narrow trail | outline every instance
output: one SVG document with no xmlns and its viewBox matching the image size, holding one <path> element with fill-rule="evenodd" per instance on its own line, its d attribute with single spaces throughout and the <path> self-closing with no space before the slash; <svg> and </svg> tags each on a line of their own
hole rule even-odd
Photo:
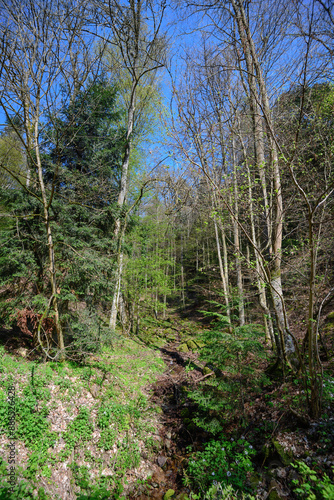
<svg viewBox="0 0 334 500">
<path fill-rule="evenodd" d="M 160 425 L 159 436 L 161 443 L 161 449 L 154 459 L 160 471 L 154 473 L 148 484 L 149 489 L 135 497 L 137 500 L 163 499 L 166 492 L 171 489 L 175 491 L 175 498 L 181 500 L 189 491 L 182 482 L 183 470 L 186 465 L 187 446 L 192 445 L 199 449 L 202 443 L 207 440 L 208 434 L 193 425 L 190 429 L 185 423 L 185 418 L 195 409 L 194 405 L 187 397 L 187 389 L 192 388 L 203 378 L 203 371 L 197 363 L 197 354 L 190 352 L 182 353 L 177 350 L 181 341 L 179 337 L 175 341 L 167 343 L 164 347 L 160 348 L 161 355 L 166 365 L 166 370 L 151 387 L 153 393 L 151 399 L 153 404 L 160 407 L 162 411 L 159 421 Z M 191 370 L 187 369 L 191 362 Z"/>
</svg>

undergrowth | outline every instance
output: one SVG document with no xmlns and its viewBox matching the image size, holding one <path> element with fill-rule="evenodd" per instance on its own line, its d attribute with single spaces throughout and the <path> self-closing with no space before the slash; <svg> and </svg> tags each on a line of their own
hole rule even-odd
<svg viewBox="0 0 334 500">
<path fill-rule="evenodd" d="M 24 464 L 16 467 L 16 483 L 13 495 L 5 473 L 0 483 L 0 499 L 13 500 L 58 498 L 56 470 L 64 465 L 70 472 L 70 477 L 78 499 L 102 500 L 108 498 L 119 499 L 126 481 L 126 472 L 139 466 L 147 432 L 151 432 L 154 427 L 151 422 L 154 418 L 154 410 L 148 406 L 147 396 L 142 393 L 143 388 L 165 369 L 163 361 L 151 350 L 129 340 L 121 340 L 112 348 L 106 348 L 98 355 L 92 356 L 83 363 L 67 361 L 60 363 L 45 363 L 31 362 L 25 359 L 17 360 L 0 349 L 0 404 L 1 434 L 15 440 L 17 450 L 20 443 L 24 444 L 29 456 Z M 65 430 L 60 433 L 51 432 L 50 412 L 60 406 L 69 421 Z M 9 413 L 7 387 L 15 385 L 16 428 L 14 437 L 9 435 Z M 1 450 L 4 458 L 0 464 L 5 472 L 8 466 L 5 461 L 10 451 L 5 444 Z M 40 490 L 42 477 L 50 486 Z M 91 476 L 91 471 L 96 468 L 100 471 L 98 475 Z M 88 404 L 77 404 L 80 398 Z M 103 470 L 110 468 L 109 474 L 103 474 Z M 107 451 L 109 458 L 103 458 Z M 59 446 L 62 440 L 65 445 Z"/>
</svg>

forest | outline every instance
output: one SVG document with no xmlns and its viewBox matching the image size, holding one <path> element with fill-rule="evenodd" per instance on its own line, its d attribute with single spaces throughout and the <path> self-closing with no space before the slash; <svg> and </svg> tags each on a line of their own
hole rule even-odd
<svg viewBox="0 0 334 500">
<path fill-rule="evenodd" d="M 56 0 L 0 0 L 0 500 L 219 500 L 334 499 L 334 5 L 332 0 Z"/>
</svg>

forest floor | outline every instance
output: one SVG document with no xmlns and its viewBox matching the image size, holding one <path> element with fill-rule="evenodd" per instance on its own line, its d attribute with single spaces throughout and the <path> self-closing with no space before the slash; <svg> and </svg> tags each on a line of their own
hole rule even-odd
<svg viewBox="0 0 334 500">
<path fill-rule="evenodd" d="M 201 406 L 191 395 L 217 376 L 199 357 L 196 341 L 201 325 L 172 313 L 168 319 L 145 327 L 141 340 L 119 339 L 112 348 L 89 357 L 84 364 L 70 363 L 41 363 L 29 349 L 29 340 L 3 332 L 1 358 L 0 418 L 3 427 L 6 417 L 6 391 L 11 384 L 15 384 L 17 403 L 16 468 L 18 489 L 15 497 L 5 496 L 9 486 L 4 477 L 9 466 L 3 458 L 0 467 L 4 478 L 0 486 L 0 499 L 45 498 L 67 500 L 89 500 L 126 498 L 130 500 L 194 498 L 194 486 L 189 482 L 188 463 L 192 453 L 202 452 L 210 440 L 218 438 L 197 425 Z M 334 367 L 327 363 L 324 392 L 325 410 L 321 420 L 313 421 L 308 418 L 299 386 L 291 378 L 271 380 L 264 386 L 245 395 L 242 411 L 238 403 L 234 409 L 228 408 L 222 420 L 224 439 L 234 441 L 246 439 L 256 451 L 253 461 L 254 469 L 248 476 L 245 484 L 256 498 L 270 500 L 308 497 L 296 495 L 294 481 L 301 486 L 306 483 L 305 474 L 298 474 L 293 464 L 301 460 L 314 471 L 310 485 L 316 489 L 326 474 L 333 480 L 334 452 Z M 0 453 L 6 458 L 10 441 L 7 431 L 0 438 Z M 214 419 L 220 418 L 218 414 L 211 410 L 207 413 Z"/>
<path fill-rule="evenodd" d="M 246 438 L 257 451 L 254 461 L 255 470 L 249 477 L 247 482 L 257 499 L 272 499 L 307 498 L 295 494 L 293 481 L 300 485 L 307 482 L 305 476 L 298 474 L 293 464 L 301 460 L 314 471 L 314 488 L 325 472 L 333 481 L 334 464 L 334 397 L 333 364 L 327 363 L 328 372 L 324 383 L 326 409 L 321 420 L 313 421 L 307 416 L 307 409 L 301 406 L 300 387 L 290 380 L 273 380 L 259 392 L 255 390 L 246 396 L 243 415 L 238 409 L 225 420 L 224 433 L 227 439 L 235 439 Z M 192 452 L 202 451 L 207 443 L 213 436 L 195 425 L 193 419 L 199 409 L 197 403 L 187 396 L 202 384 L 213 373 L 205 369 L 205 363 L 199 360 L 198 352 L 180 352 L 180 346 L 185 347 L 184 336 L 177 335 L 174 341 L 168 343 L 160 350 L 167 369 L 153 385 L 153 395 L 151 399 L 164 410 L 160 418 L 163 449 L 157 460 L 162 466 L 158 476 L 154 477 L 151 483 L 157 488 L 134 497 L 142 500 L 151 498 L 164 499 L 163 493 L 168 487 L 175 491 L 175 498 L 182 499 L 189 495 L 189 488 L 184 487 L 185 472 L 190 455 L 189 446 Z"/>
</svg>

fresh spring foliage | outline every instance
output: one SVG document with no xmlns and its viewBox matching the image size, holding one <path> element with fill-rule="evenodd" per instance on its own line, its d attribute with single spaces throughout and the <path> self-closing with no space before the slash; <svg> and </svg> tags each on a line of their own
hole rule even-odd
<svg viewBox="0 0 334 500">
<path fill-rule="evenodd" d="M 255 454 L 253 447 L 243 437 L 237 440 L 232 439 L 229 441 L 222 439 L 212 441 L 205 445 L 204 451 L 193 453 L 189 458 L 188 466 L 186 474 L 186 483 L 189 483 L 204 491 L 215 481 L 224 484 L 229 484 L 238 489 L 246 490 L 247 474 L 253 471 L 251 456 Z"/>
<path fill-rule="evenodd" d="M 90 440 L 93 432 L 93 426 L 90 420 L 90 415 L 88 409 L 84 407 L 80 408 L 80 409 L 78 414 L 68 427 L 68 429 L 64 435 L 64 439 L 68 447 L 72 449 L 77 446 L 81 443 L 86 442 Z"/>
<path fill-rule="evenodd" d="M 46 493 L 45 494 L 44 488 L 39 488 L 37 494 L 33 491 L 36 489 L 24 480 L 16 483 L 12 492 L 12 487 L 7 480 L 8 468 L 8 464 L 0 457 L 0 500 L 50 500 L 50 496 Z"/>
<path fill-rule="evenodd" d="M 255 369 L 259 358 L 265 358 L 265 349 L 261 341 L 264 337 L 263 326 L 256 324 L 247 324 L 243 326 L 237 326 L 233 321 L 237 322 L 237 318 L 232 318 L 231 324 L 228 318 L 224 313 L 226 307 L 216 301 L 210 301 L 208 302 L 219 311 L 201 311 L 207 317 L 212 318 L 211 329 L 204 331 L 203 336 L 204 346 L 201 350 L 201 358 L 221 369 L 227 370 L 230 374 L 239 376 L 241 385 L 246 386 L 248 378 L 256 376 Z"/>
<path fill-rule="evenodd" d="M 262 326 L 257 324 L 249 324 L 242 326 L 236 326 L 230 323 L 224 312 L 224 306 L 217 301 L 209 301 L 219 311 L 215 312 L 201 311 L 208 317 L 213 318 L 211 329 L 205 330 L 201 338 L 203 345 L 200 351 L 200 357 L 211 368 L 215 371 L 216 377 L 209 379 L 196 389 L 187 393 L 198 405 L 198 413 L 194 420 L 195 424 L 216 435 L 222 431 L 224 418 L 231 412 L 239 411 L 243 417 L 244 411 L 244 404 L 247 397 L 247 392 L 250 388 L 255 389 L 268 382 L 265 375 L 258 370 L 259 361 L 266 357 L 263 339 L 264 335 Z"/>
<path fill-rule="evenodd" d="M 322 478 L 317 475 L 317 472 L 309 468 L 308 465 L 300 461 L 293 465 L 298 471 L 301 477 L 301 480 L 293 480 L 292 482 L 296 487 L 294 491 L 298 498 L 310 500 L 330 500 L 334 498 L 334 484 L 326 474 Z M 334 474 L 334 466 L 332 468 Z"/>
<path fill-rule="evenodd" d="M 50 202 L 49 213 L 58 271 L 57 281 L 58 291 L 57 295 L 66 344 L 72 343 L 72 351 L 84 352 L 97 350 L 98 341 L 109 341 L 101 324 L 95 317 L 98 308 L 100 317 L 110 305 L 114 267 L 113 227 L 117 208 L 117 198 L 124 145 L 124 129 L 122 125 L 122 112 L 117 103 L 117 88 L 102 76 L 97 80 L 90 82 L 78 92 L 70 103 L 66 103 L 47 118 L 41 148 L 44 182 Z M 31 192 L 36 196 L 28 196 L 20 186 L 0 188 L 0 207 L 5 207 L 6 216 L 0 220 L 0 285 L 3 289 L 0 302 L 0 312 L 6 326 L 16 326 L 20 312 L 24 311 L 31 316 L 25 326 L 32 334 L 40 316 L 46 311 L 51 292 L 48 274 L 48 246 L 43 219 L 43 212 L 35 169 L 31 166 Z M 84 300 L 86 310 L 84 314 L 76 304 Z M 52 309 L 49 314 L 52 323 Z M 91 330 L 92 338 L 88 338 Z"/>
</svg>

